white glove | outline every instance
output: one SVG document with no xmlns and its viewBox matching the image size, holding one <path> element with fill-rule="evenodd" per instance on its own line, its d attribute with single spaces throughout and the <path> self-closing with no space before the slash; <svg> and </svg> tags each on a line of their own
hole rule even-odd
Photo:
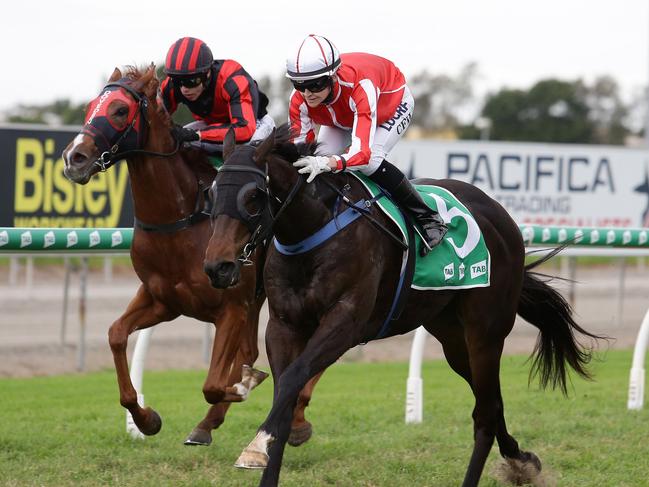
<svg viewBox="0 0 649 487">
<path fill-rule="evenodd" d="M 332 170 L 329 164 L 329 156 L 305 156 L 293 163 L 293 167 L 300 167 L 297 173 L 304 174 L 308 174 L 307 183 L 311 183 L 319 173 L 328 172 Z"/>
</svg>

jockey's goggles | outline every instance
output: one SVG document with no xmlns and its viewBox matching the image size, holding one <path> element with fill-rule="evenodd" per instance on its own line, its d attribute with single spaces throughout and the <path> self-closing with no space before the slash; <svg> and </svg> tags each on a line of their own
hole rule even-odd
<svg viewBox="0 0 649 487">
<path fill-rule="evenodd" d="M 204 75 L 199 76 L 183 77 L 173 77 L 174 84 L 188 88 L 194 88 L 198 86 L 203 83 L 206 79 Z"/>
<path fill-rule="evenodd" d="M 293 85 L 296 90 L 302 93 L 307 90 L 313 93 L 317 93 L 322 91 L 331 85 L 329 76 L 325 76 L 311 80 L 306 80 L 302 81 L 296 80 L 291 80 Z"/>
</svg>

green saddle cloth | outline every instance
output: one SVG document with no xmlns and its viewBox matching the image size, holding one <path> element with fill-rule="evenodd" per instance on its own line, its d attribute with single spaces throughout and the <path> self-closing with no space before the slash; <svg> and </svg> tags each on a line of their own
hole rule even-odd
<svg viewBox="0 0 649 487">
<path fill-rule="evenodd" d="M 441 187 L 430 185 L 415 185 L 417 190 L 430 208 L 437 210 L 448 227 L 448 231 L 442 242 L 423 258 L 417 253 L 412 288 L 422 290 L 485 287 L 490 286 L 490 255 L 479 227 L 477 223 L 469 211 L 452 193 Z M 376 202 L 384 213 L 397 224 L 405 242 L 408 234 L 403 216 L 394 203 L 385 196 Z M 381 193 L 379 187 L 367 177 L 359 173 L 352 172 L 363 184 L 373 197 Z M 419 249 L 422 243 L 418 230 L 415 234 L 415 248 Z"/>
<path fill-rule="evenodd" d="M 223 164 L 223 160 L 221 156 L 208 156 L 209 161 L 217 170 L 220 169 Z"/>
</svg>

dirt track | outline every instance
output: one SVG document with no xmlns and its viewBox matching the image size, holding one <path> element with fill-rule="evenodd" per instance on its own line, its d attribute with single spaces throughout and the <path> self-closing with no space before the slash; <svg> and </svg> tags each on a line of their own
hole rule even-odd
<svg viewBox="0 0 649 487">
<path fill-rule="evenodd" d="M 73 275 L 71 282 L 65 346 L 60 342 L 64 275 L 61 267 L 37 268 L 31 290 L 24 285 L 24 274 L 16 285 L 9 287 L 7 266 L 0 267 L 0 377 L 19 377 L 68 373 L 76 372 L 78 360 L 79 314 L 79 274 Z M 610 343 L 612 348 L 629 348 L 633 346 L 640 323 L 649 306 L 649 269 L 627 268 L 623 312 L 620 321 L 617 316 L 617 300 L 619 272 L 615 266 L 577 271 L 577 280 L 575 306 L 578 322 L 590 331 L 606 334 L 616 339 Z M 102 271 L 90 272 L 88 287 L 85 370 L 92 371 L 112 367 L 112 358 L 107 342 L 107 329 L 124 309 L 138 286 L 137 278 L 129 268 L 121 267 L 114 270 L 111 282 L 106 282 Z M 183 368 L 206 368 L 203 344 L 207 326 L 189 318 L 181 318 L 156 327 L 146 361 L 146 369 Z M 412 338 L 412 334 L 372 343 L 350 350 L 342 360 L 383 361 L 408 361 Z M 519 319 L 506 343 L 505 353 L 530 353 L 536 338 L 536 329 Z M 430 338 L 427 343 L 425 358 L 442 357 L 441 349 L 434 339 Z M 259 364 L 267 365 L 261 330 Z M 549 273 L 559 273 L 558 269 L 551 267 L 544 270 Z M 264 309 L 260 323 L 264 326 L 267 315 Z M 131 340 L 129 347 L 131 351 L 136 340 Z M 568 289 L 563 283 L 559 288 Z"/>
</svg>

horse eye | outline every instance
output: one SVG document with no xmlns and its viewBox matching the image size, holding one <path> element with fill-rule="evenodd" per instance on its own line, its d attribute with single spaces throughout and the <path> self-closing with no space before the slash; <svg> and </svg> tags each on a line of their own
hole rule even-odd
<svg viewBox="0 0 649 487">
<path fill-rule="evenodd" d="M 124 107 L 120 107 L 116 112 L 116 115 L 119 116 L 126 116 L 128 113 L 128 109 Z"/>
</svg>

